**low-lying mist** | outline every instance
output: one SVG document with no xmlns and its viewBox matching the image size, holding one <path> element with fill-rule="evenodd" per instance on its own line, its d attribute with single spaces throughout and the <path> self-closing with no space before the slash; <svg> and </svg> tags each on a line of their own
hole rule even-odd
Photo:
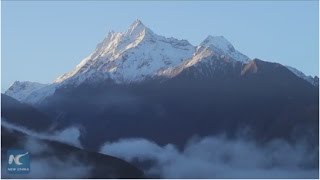
<svg viewBox="0 0 320 180">
<path fill-rule="evenodd" d="M 283 140 L 274 140 L 262 145 L 246 138 L 227 139 L 224 135 L 199 138 L 192 138 L 182 151 L 178 150 L 174 145 L 168 144 L 164 146 L 160 146 L 150 140 L 139 138 L 122 139 L 118 141 L 105 143 L 101 148 L 100 152 L 106 154 L 122 158 L 143 168 L 146 174 L 152 177 L 171 178 L 318 178 L 318 149 L 309 150 L 307 145 L 302 141 L 295 144 L 290 144 Z"/>
<path fill-rule="evenodd" d="M 258 143 L 252 138 L 248 138 L 242 135 L 235 139 L 230 139 L 223 135 L 199 137 L 191 138 L 185 146 L 181 150 L 172 144 L 161 146 L 148 139 L 138 138 L 132 138 L 122 139 L 112 142 L 107 142 L 99 149 L 101 153 L 121 158 L 143 169 L 147 177 L 172 178 L 318 178 L 319 174 L 318 169 L 319 149 L 308 145 L 307 141 L 302 140 L 291 143 L 281 139 L 275 139 L 266 143 Z M 31 152 L 34 156 L 32 162 L 32 171 L 29 177 L 46 178 L 44 177 L 57 178 L 68 178 L 87 177 L 92 168 L 89 164 L 85 164 L 78 161 L 76 157 L 71 156 L 66 159 L 62 159 L 40 155 L 53 150 L 49 146 L 37 139 L 44 139 L 62 142 L 78 147 L 82 147 L 79 140 L 80 132 L 75 126 L 52 134 L 37 133 L 23 127 L 15 126 L 2 120 L 2 126 L 8 129 L 16 130 L 32 136 L 23 143 L 24 149 Z M 51 172 L 60 172 L 59 175 Z"/>
<path fill-rule="evenodd" d="M 2 117 L 1 125 L 9 130 L 11 129 L 14 130 L 21 132 L 25 134 L 33 136 L 38 138 L 41 139 L 51 140 L 61 142 L 80 148 L 82 148 L 82 146 L 80 140 L 79 141 L 80 135 L 80 130 L 76 127 L 69 127 L 62 130 L 51 133 L 41 133 L 33 131 L 27 128 L 22 126 L 18 126 L 5 121 Z"/>
</svg>

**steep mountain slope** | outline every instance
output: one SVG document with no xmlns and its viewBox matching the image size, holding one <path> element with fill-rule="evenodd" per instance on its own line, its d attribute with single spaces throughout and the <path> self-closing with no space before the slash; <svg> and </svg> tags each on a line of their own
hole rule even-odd
<svg viewBox="0 0 320 180">
<path fill-rule="evenodd" d="M 58 122 L 55 121 L 44 113 L 29 105 L 18 101 L 11 97 L 4 94 L 1 94 L 1 116 L 3 121 L 9 121 L 13 124 L 23 126 L 35 131 L 38 131 L 47 132 L 58 128 Z"/>
<path fill-rule="evenodd" d="M 285 66 L 297 76 L 307 81 L 315 86 L 319 86 L 319 78 L 317 76 L 313 77 L 309 75 L 310 76 L 305 75 L 304 73 L 300 71 L 295 68 L 289 66 Z"/>
</svg>

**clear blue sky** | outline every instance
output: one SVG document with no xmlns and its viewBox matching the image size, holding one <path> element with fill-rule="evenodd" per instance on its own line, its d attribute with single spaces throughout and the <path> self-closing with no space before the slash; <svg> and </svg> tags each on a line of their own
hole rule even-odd
<svg viewBox="0 0 320 180">
<path fill-rule="evenodd" d="M 275 1 L 252 1 L 234 2 L 230 1 L 222 2 L 218 1 L 190 2 L 170 2 L 166 1 L 160 2 L 127 2 L 75 1 L 49 1 L 45 2 L 33 1 L 28 2 L 14 1 L 2 1 L 2 91 L 6 90 L 15 80 L 23 81 L 25 80 L 46 83 L 52 82 L 58 76 L 73 69 L 80 61 L 94 50 L 97 43 L 101 42 L 109 30 L 124 31 L 135 19 L 139 19 L 156 33 L 165 36 L 188 40 L 194 45 L 198 45 L 208 35 L 223 35 L 240 51 L 252 58 L 256 57 L 268 61 L 277 62 L 295 67 L 307 74 L 314 75 L 318 74 L 319 41 L 318 6 L 318 1 L 283 1 L 279 2 Z"/>
</svg>

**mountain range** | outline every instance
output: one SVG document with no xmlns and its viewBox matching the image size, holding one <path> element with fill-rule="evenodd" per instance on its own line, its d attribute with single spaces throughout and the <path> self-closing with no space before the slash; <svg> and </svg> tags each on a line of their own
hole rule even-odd
<svg viewBox="0 0 320 180">
<path fill-rule="evenodd" d="M 17 81 L 4 93 L 20 101 L 32 104 L 38 104 L 47 97 L 54 94 L 55 90 L 65 86 L 77 86 L 82 83 L 87 82 L 111 80 L 118 84 L 124 84 L 137 83 L 152 78 L 163 78 L 176 76 L 186 69 L 193 67 L 201 66 L 201 64 L 211 65 L 216 62 L 208 59 L 214 58 L 232 64 L 239 62 L 243 65 L 247 64 L 252 60 L 250 58 L 235 49 L 233 45 L 226 39 L 222 36 L 213 36 L 209 35 L 199 46 L 193 46 L 186 40 L 180 40 L 173 38 L 167 38 L 154 33 L 139 20 L 137 20 L 124 32 L 109 32 L 107 36 L 102 42 L 97 45 L 96 50 L 78 64 L 75 69 L 58 77 L 52 84 L 43 84 L 35 82 L 21 82 Z M 307 76 L 300 71 L 290 66 L 285 66 L 297 76 L 306 80 L 313 85 L 318 86 L 318 77 Z M 211 71 L 222 68 L 215 64 Z M 203 69 L 197 68 L 201 71 Z M 202 72 L 203 74 L 209 72 Z"/>
<path fill-rule="evenodd" d="M 56 128 L 75 126 L 80 127 L 81 132 L 80 140 L 85 150 L 97 151 L 106 141 L 113 141 L 123 138 L 137 137 L 149 139 L 161 145 L 173 144 L 182 149 L 190 139 L 196 136 L 204 137 L 214 135 L 224 134 L 229 138 L 234 138 L 241 134 L 245 134 L 261 145 L 276 139 L 280 139 L 293 143 L 305 138 L 310 149 L 318 148 L 319 118 L 319 77 L 307 76 L 295 68 L 272 62 L 264 61 L 257 58 L 252 59 L 238 51 L 224 36 L 209 36 L 197 46 L 193 46 L 186 40 L 180 40 L 173 38 L 167 38 L 156 34 L 138 19 L 124 32 L 110 32 L 104 40 L 98 44 L 94 52 L 84 59 L 71 71 L 60 76 L 53 82 L 49 84 L 42 84 L 34 82 L 22 82 L 16 81 L 5 93 L 2 98 L 8 99 L 1 104 L 5 109 L 7 119 L 14 118 L 16 122 L 28 126 L 36 126 L 39 117 L 33 115 L 35 111 L 41 113 L 48 123 Z M 23 117 L 16 117 L 13 112 L 19 112 L 18 103 L 22 103 L 28 106 L 28 115 Z M 24 117 L 34 117 L 31 125 L 23 121 Z"/>
</svg>

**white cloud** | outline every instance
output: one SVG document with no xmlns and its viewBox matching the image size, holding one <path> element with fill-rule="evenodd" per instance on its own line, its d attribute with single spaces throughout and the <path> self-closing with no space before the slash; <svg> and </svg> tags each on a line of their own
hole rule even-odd
<svg viewBox="0 0 320 180">
<path fill-rule="evenodd" d="M 262 145 L 257 145 L 255 142 L 242 138 L 231 140 L 223 136 L 213 136 L 200 139 L 194 139 L 190 141 L 182 151 L 178 151 L 176 147 L 170 144 L 162 147 L 151 141 L 139 138 L 129 139 L 123 139 L 116 142 L 109 142 L 104 144 L 100 151 L 103 153 L 125 159 L 130 162 L 134 163 L 151 161 L 151 167 L 145 169 L 146 173 L 150 175 L 159 175 L 163 178 L 318 178 L 318 169 L 309 166 L 316 163 L 315 159 L 317 156 L 317 151 L 309 152 L 303 142 L 291 145 L 285 141 L 279 140 L 275 140 L 269 143 Z"/>
</svg>

